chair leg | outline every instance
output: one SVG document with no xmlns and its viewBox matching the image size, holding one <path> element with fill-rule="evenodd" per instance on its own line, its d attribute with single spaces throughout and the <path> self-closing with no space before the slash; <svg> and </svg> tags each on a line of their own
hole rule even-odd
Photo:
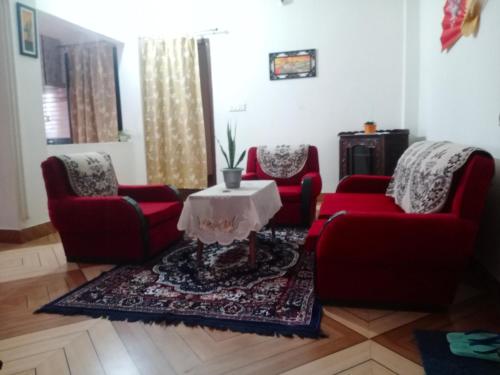
<svg viewBox="0 0 500 375">
<path fill-rule="evenodd" d="M 271 230 L 272 236 L 272 241 L 274 242 L 276 238 L 276 227 L 274 219 L 270 219 L 269 224 Z"/>
<path fill-rule="evenodd" d="M 256 232 L 252 231 L 249 236 L 249 265 L 251 268 L 255 268 L 256 262 Z"/>
<path fill-rule="evenodd" d="M 197 261 L 198 267 L 202 267 L 203 263 L 203 251 L 204 245 L 198 238 L 197 243 Z"/>
</svg>

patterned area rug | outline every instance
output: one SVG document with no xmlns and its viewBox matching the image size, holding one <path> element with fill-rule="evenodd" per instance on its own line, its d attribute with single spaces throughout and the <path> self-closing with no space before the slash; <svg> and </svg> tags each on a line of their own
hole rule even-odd
<svg viewBox="0 0 500 375">
<path fill-rule="evenodd" d="M 151 322 L 163 322 L 169 324 L 183 323 L 192 326 L 201 326 L 270 335 L 276 334 L 288 336 L 320 337 L 321 307 L 314 297 L 314 255 L 300 251 L 306 232 L 298 229 L 278 229 L 274 241 L 269 230 L 258 233 L 257 246 L 256 269 L 248 267 L 248 241 L 238 241 L 228 246 L 214 245 L 205 246 L 203 256 L 203 266 L 199 267 L 196 261 L 196 241 L 185 240 L 168 250 L 160 257 L 144 265 L 119 266 L 41 308 L 37 312 L 106 317 L 111 320 L 121 320 Z"/>
</svg>

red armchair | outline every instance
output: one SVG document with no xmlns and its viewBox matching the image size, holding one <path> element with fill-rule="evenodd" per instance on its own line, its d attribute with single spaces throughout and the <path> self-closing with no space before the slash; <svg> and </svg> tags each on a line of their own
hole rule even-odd
<svg viewBox="0 0 500 375">
<path fill-rule="evenodd" d="M 156 254 L 181 237 L 182 233 L 177 230 L 177 222 L 182 209 L 182 204 L 174 188 L 162 185 L 136 186 L 127 186 L 119 185 L 118 196 L 90 197 L 82 197 L 75 195 L 70 185 L 64 164 L 57 157 L 50 157 L 41 165 L 47 193 L 50 219 L 60 235 L 68 261 L 111 263 L 133 263 L 140 262 Z"/>
<path fill-rule="evenodd" d="M 286 225 L 302 225 L 309 226 L 314 218 L 316 213 L 316 200 L 322 189 L 322 182 L 319 170 L 318 152 L 316 146 L 309 146 L 308 151 L 308 158 L 302 170 L 292 177 L 284 179 L 274 178 L 266 174 L 259 165 L 257 158 L 257 148 L 253 147 L 249 148 L 247 156 L 247 163 L 246 172 L 242 177 L 243 180 L 275 180 L 277 184 L 283 206 L 278 212 L 273 219 L 275 224 Z"/>
<path fill-rule="evenodd" d="M 391 177 L 381 176 L 353 175 L 346 178 L 339 183 L 336 193 L 326 195 L 319 214 L 319 218 L 311 227 L 305 246 L 316 251 L 316 289 L 318 297 L 324 301 L 355 303 L 369 303 L 377 305 L 396 304 L 409 306 L 416 305 L 447 305 L 452 302 L 461 276 L 472 256 L 477 232 L 488 189 L 494 172 L 494 161 L 490 156 L 477 152 L 455 175 L 445 208 L 438 214 L 414 214 L 404 213 L 385 192 Z"/>
</svg>

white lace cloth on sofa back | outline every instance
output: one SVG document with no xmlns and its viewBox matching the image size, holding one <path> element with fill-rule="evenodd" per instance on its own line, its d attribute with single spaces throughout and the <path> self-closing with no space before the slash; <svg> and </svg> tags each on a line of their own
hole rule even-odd
<svg viewBox="0 0 500 375">
<path fill-rule="evenodd" d="M 422 141 L 413 144 L 405 151 L 398 161 L 397 166 L 386 191 L 386 195 L 394 198 L 396 204 L 400 206 L 406 213 L 432 213 L 439 212 L 445 205 L 452 182 L 454 172 L 463 166 L 473 152 L 482 150 L 445 141 L 440 142 Z"/>
<path fill-rule="evenodd" d="M 81 196 L 112 196 L 118 194 L 118 184 L 115 172 L 112 164 L 110 155 L 103 152 L 89 152 L 85 153 L 77 153 L 55 156 L 62 161 L 66 169 L 71 187 L 76 195 Z"/>
<path fill-rule="evenodd" d="M 302 144 L 300 145 L 296 145 L 258 146 L 257 151 L 257 160 L 262 170 L 268 175 L 274 178 L 289 178 L 294 176 L 300 172 L 304 167 L 308 157 L 309 145 Z"/>
</svg>

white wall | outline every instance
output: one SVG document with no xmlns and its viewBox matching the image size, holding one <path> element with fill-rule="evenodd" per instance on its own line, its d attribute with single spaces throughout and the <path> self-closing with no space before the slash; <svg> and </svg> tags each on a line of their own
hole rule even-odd
<svg viewBox="0 0 500 375">
<path fill-rule="evenodd" d="M 21 140 L 22 167 L 27 199 L 27 218 L 21 220 L 21 228 L 47 221 L 45 194 L 39 165 L 48 155 L 86 150 L 101 150 L 109 152 L 117 166 L 118 178 L 125 183 L 142 183 L 146 181 L 138 50 L 138 36 L 170 36 L 218 27 L 230 33 L 211 37 L 216 134 L 223 139 L 227 120 L 238 121 L 238 146 L 241 150 L 253 145 L 287 143 L 310 143 L 318 146 L 325 191 L 333 191 L 338 179 L 338 132 L 359 129 L 365 120 L 376 120 L 381 128 L 398 128 L 403 126 L 402 98 L 405 93 L 403 85 L 403 60 L 404 2 L 400 0 L 353 0 L 348 2 L 339 0 L 296 0 L 284 7 L 280 1 L 256 0 L 252 1 L 238 0 L 135 1 L 125 0 L 71 2 L 63 0 L 30 0 L 28 5 L 124 43 L 124 48 L 120 60 L 120 80 L 124 128 L 132 137 L 132 142 L 124 144 L 45 146 L 41 100 L 42 80 L 39 60 L 15 54 L 15 60 Z M 268 53 L 307 48 L 317 48 L 318 77 L 274 82 L 269 81 Z M 247 112 L 229 113 L 229 107 L 236 104 L 247 104 Z M 12 22 L 12 44 L 17 47 L 17 24 Z M 15 21 L 15 0 L 3 0 L 11 2 L 11 19 Z M 223 165 L 221 155 L 217 155 L 219 170 Z"/>
<path fill-rule="evenodd" d="M 201 8 L 198 14 L 203 15 L 203 21 L 197 21 L 199 28 L 216 27 L 229 30 L 229 34 L 211 37 L 216 134 L 223 140 L 226 123 L 230 119 L 238 122 L 238 148 L 242 149 L 261 144 L 306 143 L 316 145 L 319 149 L 321 171 L 324 183 L 323 192 L 334 191 L 338 178 L 338 131 L 360 130 L 366 120 L 376 120 L 381 129 L 402 128 L 403 21 L 403 2 L 399 0 L 350 0 L 296 0 L 284 7 L 280 1 L 219 1 L 210 2 L 214 7 Z M 317 77 L 270 82 L 268 53 L 309 48 L 317 49 Z M 236 104 L 247 104 L 247 112 L 228 113 L 229 107 Z M 224 165 L 220 152 L 217 159 L 219 169 Z"/>
<path fill-rule="evenodd" d="M 338 175 L 338 131 L 359 129 L 365 120 L 373 119 L 383 128 L 402 128 L 403 64 L 403 4 L 400 0 L 358 1 L 322 0 L 296 0 L 286 7 L 278 1 L 232 1 L 228 0 L 172 2 L 146 2 L 141 8 L 142 17 L 137 18 L 138 2 L 94 2 L 77 3 L 60 0 L 38 0 L 35 5 L 41 10 L 125 43 L 120 65 L 120 74 L 124 127 L 133 136 L 132 151 L 119 154 L 128 166 L 127 182 L 145 182 L 145 167 L 137 43 L 137 36 L 170 35 L 216 27 L 227 30 L 230 34 L 211 37 L 216 133 L 223 136 L 227 120 L 236 120 L 239 125 L 239 149 L 259 144 L 294 143 L 309 143 L 318 145 L 325 192 L 334 190 Z M 23 146 L 30 150 L 25 172 L 29 182 L 30 218 L 27 224 L 46 220 L 43 186 L 41 182 L 39 164 L 47 152 L 43 142 L 43 127 L 39 97 L 41 90 L 41 78 L 38 66 L 39 61 L 16 55 L 16 67 L 21 105 L 32 110 L 22 111 Z M 271 82 L 268 71 L 268 52 L 316 48 L 318 55 L 318 76 L 314 78 Z M 51 146 L 48 153 L 79 151 L 82 145 Z M 247 104 L 247 112 L 229 113 L 229 107 L 236 104 Z M 120 17 L 109 18 L 116 13 L 116 5 L 121 9 Z M 222 160 L 218 154 L 218 167 L 222 168 Z M 112 154 L 115 148 L 103 148 Z"/>
<path fill-rule="evenodd" d="M 496 157 L 500 157 L 500 128 L 499 124 L 500 102 L 500 1 L 489 1 L 482 13 L 480 29 L 477 37 L 461 38 L 449 52 L 442 53 L 440 44 L 441 22 L 443 15 L 442 5 L 433 0 L 421 0 L 421 38 L 420 42 L 421 56 L 420 125 L 428 139 L 445 139 L 484 147 Z"/>
<path fill-rule="evenodd" d="M 17 22 L 12 20 L 16 20 L 16 0 L 10 0 L 12 43 L 14 47 L 15 80 L 16 84 L 18 120 L 20 143 L 20 151 L 22 156 L 21 169 L 23 176 L 27 209 L 26 216 L 22 218 L 21 227 L 26 227 L 47 221 L 46 197 L 40 168 L 40 164 L 46 157 L 45 135 L 43 121 L 43 113 L 41 100 L 42 90 L 42 80 L 39 60 L 19 54 L 18 45 Z M 26 5 L 35 6 L 35 1 L 25 1 Z"/>
<path fill-rule="evenodd" d="M 333 191 L 338 180 L 338 131 L 360 130 L 365 120 L 376 120 L 381 128 L 402 128 L 403 62 L 404 1 L 398 0 L 295 0 L 284 7 L 279 0 L 260 0 L 187 0 L 163 2 L 146 1 L 142 10 L 143 16 L 134 21 L 139 35 L 163 37 L 216 28 L 228 31 L 228 34 L 210 36 L 211 48 L 216 136 L 224 141 L 226 124 L 230 120 L 238 123 L 238 150 L 261 144 L 308 143 L 318 146 L 320 153 L 320 167 L 324 182 L 324 191 Z M 269 53 L 273 52 L 312 48 L 317 50 L 317 77 L 276 82 L 269 79 Z M 247 112 L 229 113 L 229 107 L 246 103 Z M 217 164 L 219 171 L 224 165 L 222 155 L 217 151 Z M 222 180 L 220 170 L 218 180 Z"/>
<path fill-rule="evenodd" d="M 402 121 L 404 127 L 410 130 L 410 144 L 422 135 L 419 132 L 419 117 L 420 83 L 420 1 L 416 0 L 404 0 L 404 14 L 405 26 L 404 31 L 403 54 L 404 59 L 403 68 L 403 90 Z"/>
<path fill-rule="evenodd" d="M 495 180 L 488 199 L 478 255 L 484 265 L 500 280 L 500 237 L 498 230 L 500 219 L 500 118 L 500 1 L 488 1 L 481 15 L 481 23 L 479 32 L 476 38 L 461 38 L 448 53 L 440 53 L 440 44 L 441 22 L 443 14 L 442 3 L 434 0 L 421 0 L 420 15 L 420 124 L 419 133 L 431 140 L 447 140 L 481 147 L 488 151 L 496 158 L 497 168 Z"/>
<path fill-rule="evenodd" d="M 16 84 L 14 74 L 14 51 L 11 40 L 11 26 L 10 21 L 11 17 L 10 6 L 9 2 L 3 0 L 0 4 L 0 49 L 4 58 L 0 58 L 0 200 L 0 228 L 5 229 L 11 229 L 15 230 L 19 229 L 24 209 L 21 206 L 20 182 L 21 178 L 21 168 L 20 153 L 17 148 L 19 141 L 17 126 L 17 99 L 15 93 Z"/>
</svg>

